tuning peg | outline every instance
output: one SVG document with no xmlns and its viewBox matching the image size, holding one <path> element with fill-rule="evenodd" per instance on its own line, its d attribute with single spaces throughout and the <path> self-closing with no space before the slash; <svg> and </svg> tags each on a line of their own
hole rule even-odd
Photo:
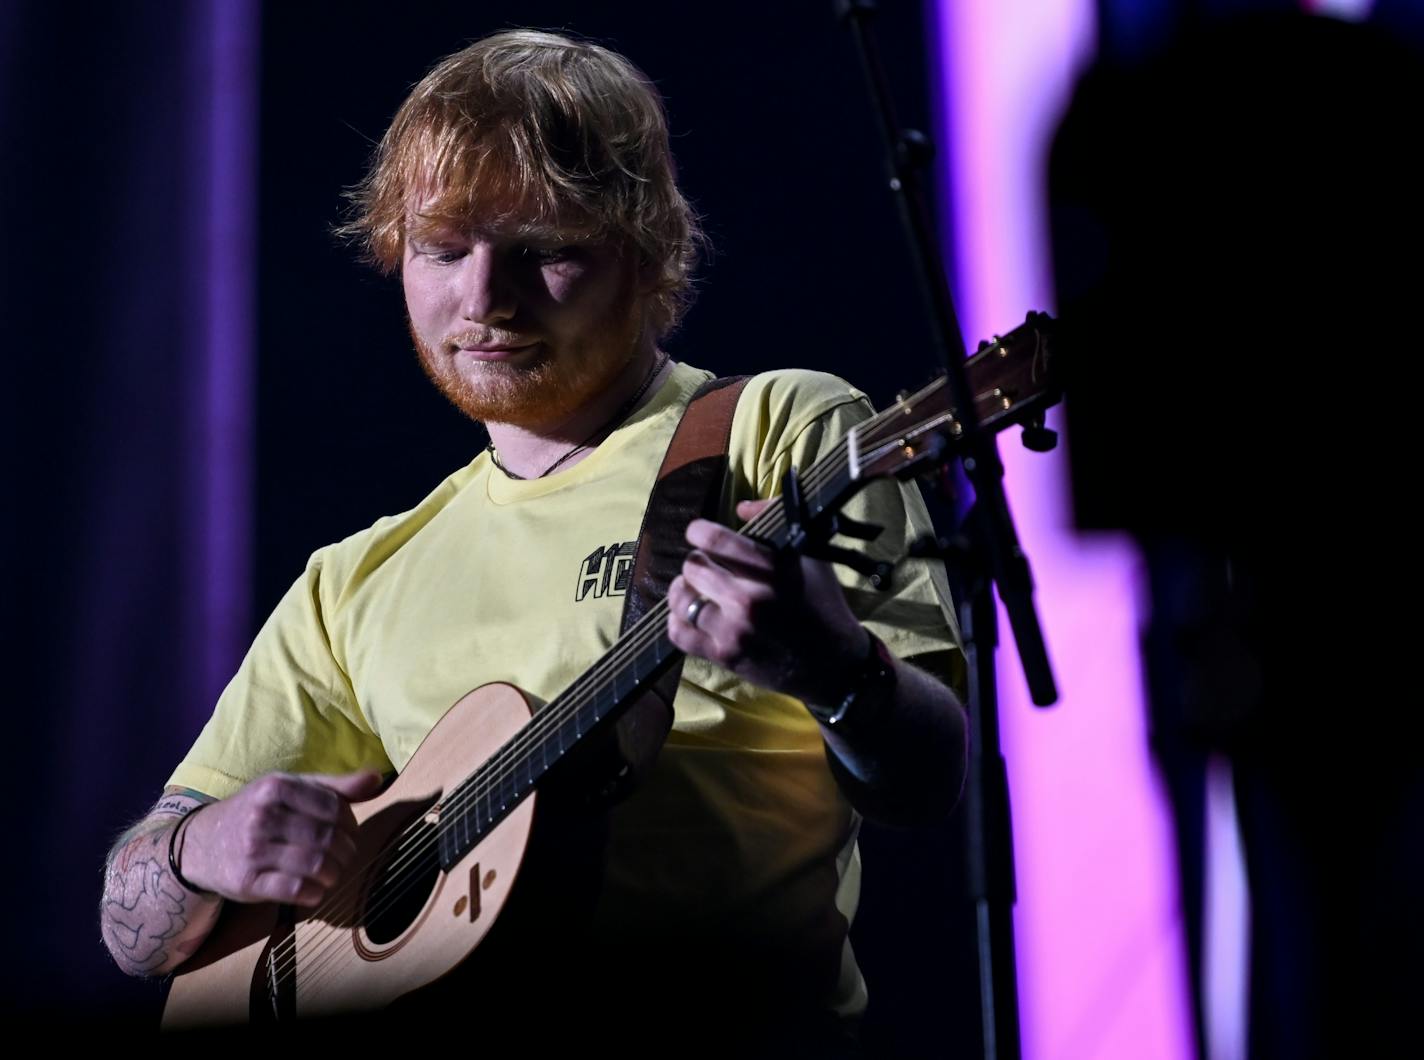
<svg viewBox="0 0 1424 1060">
<path fill-rule="evenodd" d="M 846 566 L 860 574 L 868 580 L 873 588 L 879 591 L 888 591 L 892 586 L 894 565 L 884 561 L 876 560 L 862 553 L 828 544 L 819 544 L 804 551 L 804 555 L 835 564 Z"/>
</svg>

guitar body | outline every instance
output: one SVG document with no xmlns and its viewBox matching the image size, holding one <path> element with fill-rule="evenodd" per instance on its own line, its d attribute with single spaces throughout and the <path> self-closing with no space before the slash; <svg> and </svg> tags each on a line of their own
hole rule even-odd
<svg viewBox="0 0 1424 1060">
<path fill-rule="evenodd" d="M 400 846 L 399 835 L 414 823 L 436 823 L 441 798 L 526 726 L 532 711 L 524 694 L 507 683 L 480 687 L 461 698 L 433 728 L 394 783 L 376 798 L 351 806 L 358 823 L 358 876 L 336 887 L 322 907 L 308 912 L 275 905 L 229 903 L 205 944 L 175 975 L 164 1011 L 165 1030 L 279 1021 L 375 1010 L 445 975 L 461 963 L 486 936 L 510 895 L 531 835 L 535 798 L 529 795 L 449 871 L 404 872 L 399 888 L 383 881 L 414 859 Z"/>
</svg>

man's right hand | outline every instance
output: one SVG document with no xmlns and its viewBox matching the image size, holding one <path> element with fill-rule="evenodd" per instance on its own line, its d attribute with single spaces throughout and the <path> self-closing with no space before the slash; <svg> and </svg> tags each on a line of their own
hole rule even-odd
<svg viewBox="0 0 1424 1060">
<path fill-rule="evenodd" d="M 356 853 L 356 822 L 349 804 L 374 796 L 383 782 L 376 772 L 365 770 L 347 774 L 269 774 L 254 780 L 231 797 L 206 806 L 186 825 L 175 853 L 181 873 L 195 886 L 240 902 L 273 902 L 310 907 L 318 906 L 351 865 Z"/>
</svg>

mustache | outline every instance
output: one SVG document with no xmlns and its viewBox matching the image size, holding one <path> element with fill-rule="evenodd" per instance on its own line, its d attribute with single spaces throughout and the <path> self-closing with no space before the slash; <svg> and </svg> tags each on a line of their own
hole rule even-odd
<svg viewBox="0 0 1424 1060">
<path fill-rule="evenodd" d="M 494 328 L 480 327 L 472 327 L 447 335 L 444 340 L 447 347 L 460 348 L 515 346 L 527 345 L 534 341 L 532 337 Z"/>
</svg>

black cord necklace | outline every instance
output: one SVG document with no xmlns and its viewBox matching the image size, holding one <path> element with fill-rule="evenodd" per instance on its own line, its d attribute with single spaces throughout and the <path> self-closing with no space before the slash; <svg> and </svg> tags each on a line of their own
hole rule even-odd
<svg viewBox="0 0 1424 1060">
<path fill-rule="evenodd" d="M 548 475 L 576 454 L 586 449 L 601 436 L 612 433 L 631 413 L 669 359 L 666 353 L 661 353 L 636 392 L 614 414 L 583 441 L 563 454 L 534 478 L 540 479 Z M 499 459 L 496 448 L 491 440 L 486 448 L 495 466 L 509 478 L 525 482 L 526 477 L 510 471 Z"/>
</svg>

